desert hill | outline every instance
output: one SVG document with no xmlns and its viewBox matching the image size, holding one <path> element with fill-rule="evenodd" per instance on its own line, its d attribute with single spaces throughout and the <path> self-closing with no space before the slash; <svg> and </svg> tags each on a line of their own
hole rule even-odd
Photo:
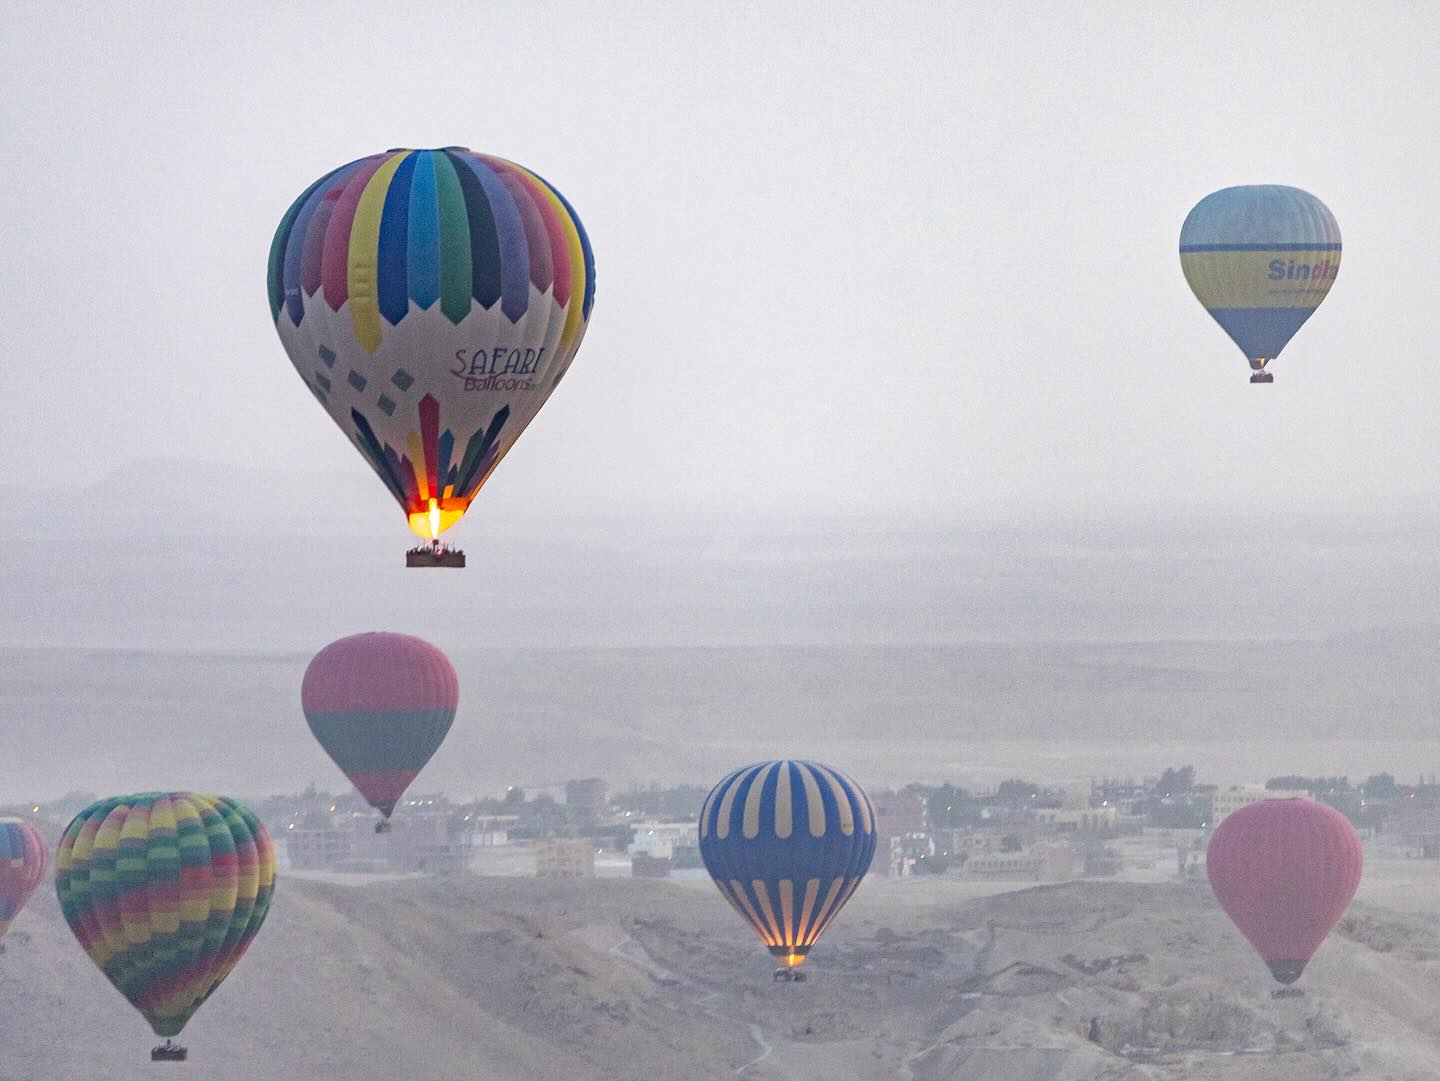
<svg viewBox="0 0 1440 1081">
<path fill-rule="evenodd" d="M 450 1079 L 625 1081 L 742 1077 L 763 1081 L 910 1079 L 914 1081 L 1141 1081 L 1270 1081 L 1352 1077 L 1419 1081 L 1440 1076 L 1440 1020 L 1432 1009 L 1440 984 L 1440 926 L 1431 919 L 1358 904 L 1301 981 L 1305 998 L 1272 1000 L 1268 975 L 1201 888 L 1082 881 L 981 897 L 954 879 L 868 882 L 815 953 L 806 985 L 773 985 L 767 956 L 707 885 L 628 880 L 414 879 L 353 886 L 284 879 L 270 920 L 249 957 L 183 1034 L 193 1060 L 167 1074 L 219 1081 Z M 73 945 L 52 896 L 41 895 L 18 925 L 0 962 L 0 1081 L 154 1078 L 148 1030 Z"/>
</svg>

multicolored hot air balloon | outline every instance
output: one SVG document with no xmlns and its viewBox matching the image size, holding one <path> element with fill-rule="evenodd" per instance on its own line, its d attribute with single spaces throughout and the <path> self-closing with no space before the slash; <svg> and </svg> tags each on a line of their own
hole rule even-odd
<svg viewBox="0 0 1440 1081">
<path fill-rule="evenodd" d="M 1273 375 L 1264 370 L 1324 300 L 1337 277 L 1341 256 L 1341 235 L 1334 216 L 1320 200 L 1301 189 L 1276 185 L 1251 185 L 1223 189 L 1206 196 L 1190 212 L 1181 228 L 1180 245 L 1181 268 L 1194 294 L 1246 356 L 1253 370 L 1251 383 L 1273 383 Z"/>
<path fill-rule="evenodd" d="M 44 876 L 48 863 L 48 851 L 43 837 L 35 826 L 28 820 L 12 817 L 0 817 L 0 937 L 3 937 Z"/>
<path fill-rule="evenodd" d="M 271 315 L 290 359 L 312 393 L 364 456 L 403 509 L 414 532 L 433 541 L 463 515 L 486 480 L 559 383 L 579 349 L 593 305 L 595 276 L 591 246 L 577 215 L 556 188 L 520 165 L 459 147 L 431 150 L 392 150 L 354 161 L 316 180 L 288 209 L 275 235 L 268 264 Z"/>
<path fill-rule="evenodd" d="M 452 725 L 458 703 L 458 679 L 445 653 L 420 638 L 397 633 L 373 632 L 346 637 L 328 645 L 312 659 L 304 675 L 301 692 L 303 712 L 316 739 L 364 797 L 384 818 L 376 829 L 383 832 L 397 802 L 441 744 Z"/>
<path fill-rule="evenodd" d="M 275 852 L 269 835 L 255 815 L 238 802 L 223 796 L 155 792 L 101 799 L 80 813 L 67 827 L 56 854 L 56 887 L 62 912 L 77 940 L 106 977 L 167 1041 L 151 1054 L 154 1059 L 183 1059 L 186 1051 L 170 1042 L 242 958 L 267 916 L 275 884 Z"/>
<path fill-rule="evenodd" d="M 876 844 L 876 822 L 872 805 L 860 786 L 839 771 L 811 761 L 768 761 L 736 770 L 714 787 L 703 805 L 698 829 L 702 860 L 723 895 L 782 962 L 776 980 L 804 979 L 792 970 L 803 964 L 808 952 L 852 894 L 869 868 Z"/>
<path fill-rule="evenodd" d="M 1238 809 L 1220 822 L 1207 849 L 1207 874 L 1220 905 L 1268 965 L 1277 982 L 1292 984 L 1351 902 L 1361 878 L 1363 863 L 1360 839 L 1347 819 L 1335 809 L 1308 799 L 1266 799 Z"/>
</svg>

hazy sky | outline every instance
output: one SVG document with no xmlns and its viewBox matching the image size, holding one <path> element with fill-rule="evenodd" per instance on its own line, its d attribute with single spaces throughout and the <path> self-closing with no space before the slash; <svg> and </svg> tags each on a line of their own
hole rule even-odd
<svg viewBox="0 0 1440 1081">
<path fill-rule="evenodd" d="M 851 511 L 1146 501 L 1355 501 L 1432 492 L 1440 435 L 1434 355 L 1437 143 L 1425 104 L 1437 101 L 1440 8 L 1426 4 L 650 4 L 385 4 L 5 5 L 0 57 L 0 124 L 8 141 L 0 215 L 0 341 L 7 482 L 47 486 L 90 482 L 136 458 L 173 457 L 352 473 L 367 469 L 297 379 L 269 322 L 264 269 L 272 232 L 292 198 L 328 168 L 386 147 L 462 144 L 531 165 L 567 194 L 593 237 L 599 277 L 594 320 L 574 370 L 494 479 L 534 508 L 810 506 Z M 1345 235 L 1345 267 L 1329 299 L 1276 363 L 1273 387 L 1250 387 L 1244 359 L 1188 292 L 1175 255 L 1179 226 L 1190 206 L 1213 188 L 1256 181 L 1302 185 L 1331 206 Z"/>
</svg>

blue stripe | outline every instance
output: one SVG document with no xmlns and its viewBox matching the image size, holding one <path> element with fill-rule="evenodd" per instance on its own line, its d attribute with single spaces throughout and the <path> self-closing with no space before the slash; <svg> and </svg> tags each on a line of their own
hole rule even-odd
<svg viewBox="0 0 1440 1081">
<path fill-rule="evenodd" d="M 514 324 L 528 309 L 530 279 L 529 250 L 523 220 L 512 196 L 502 180 L 482 162 L 456 155 L 453 159 L 464 163 L 479 182 L 488 203 L 494 226 L 500 263 L 499 267 L 501 310 Z M 477 294 L 477 299 L 484 305 L 485 299 Z"/>
<path fill-rule="evenodd" d="M 1207 310 L 1249 359 L 1274 359 L 1316 309 L 1312 307 L 1270 307 L 1266 308 L 1215 308 Z"/>
<path fill-rule="evenodd" d="M 409 295 L 422 310 L 427 309 L 437 301 L 440 291 L 438 206 L 433 151 L 417 152 L 409 200 L 408 259 Z"/>
<path fill-rule="evenodd" d="M 1338 243 L 1283 243 L 1223 244 L 1225 243 L 1181 245 L 1180 250 L 1181 254 L 1196 252 L 1257 252 L 1342 251 L 1342 244 Z"/>
<path fill-rule="evenodd" d="M 407 250 L 411 180 L 418 154 L 409 153 L 397 169 L 386 192 L 379 231 L 377 261 L 377 295 L 379 311 L 392 325 L 398 324 L 408 312 L 409 304 L 407 277 Z"/>
</svg>

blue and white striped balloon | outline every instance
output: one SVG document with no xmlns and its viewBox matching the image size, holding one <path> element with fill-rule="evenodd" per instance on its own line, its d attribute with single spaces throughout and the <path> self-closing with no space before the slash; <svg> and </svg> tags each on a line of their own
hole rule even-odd
<svg viewBox="0 0 1440 1081">
<path fill-rule="evenodd" d="M 869 868 L 876 845 L 876 817 L 869 798 L 855 782 L 836 769 L 810 761 L 786 760 L 759 763 L 734 771 L 713 788 L 703 805 L 699 826 L 700 854 L 722 894 L 788 968 L 798 965 L 853 893 Z"/>
</svg>

